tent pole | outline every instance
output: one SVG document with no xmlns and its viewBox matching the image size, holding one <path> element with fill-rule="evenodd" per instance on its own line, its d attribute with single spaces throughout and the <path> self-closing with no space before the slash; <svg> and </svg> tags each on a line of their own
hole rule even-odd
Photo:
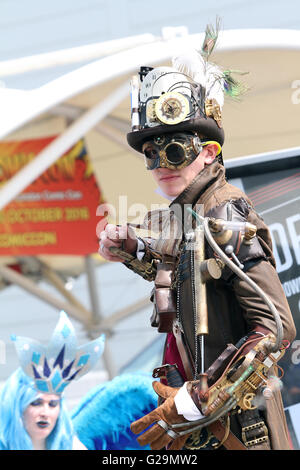
<svg viewBox="0 0 300 470">
<path fill-rule="evenodd" d="M 87 276 L 89 292 L 93 319 L 93 322 L 96 324 L 102 321 L 102 316 L 101 314 L 98 290 L 96 285 L 95 268 L 93 260 L 91 255 L 85 255 L 85 265 Z"/>
<path fill-rule="evenodd" d="M 85 315 L 86 319 L 89 323 L 93 323 L 93 313 L 85 308 L 75 297 L 71 292 L 66 289 L 63 280 L 58 276 L 54 270 L 45 263 L 43 261 L 41 264 L 41 270 L 43 275 L 45 279 L 55 287 L 66 299 L 69 302 L 77 308 L 82 311 L 82 314 Z"/>
<path fill-rule="evenodd" d="M 93 259 L 91 255 L 85 255 L 85 262 L 88 284 L 91 306 L 93 317 L 93 323 L 96 327 L 100 324 L 106 324 L 102 317 L 99 299 L 99 289 L 97 289 L 97 285 L 95 273 L 95 268 Z M 106 339 L 105 346 L 103 354 L 103 359 L 110 381 L 116 374 L 114 363 L 113 365 L 112 355 L 110 351 L 109 334 L 109 330 L 106 335 Z"/>
<path fill-rule="evenodd" d="M 0 276 L 10 283 L 15 284 L 42 300 L 48 304 L 59 310 L 63 310 L 73 318 L 82 323 L 89 332 L 91 332 L 94 325 L 87 321 L 86 317 L 83 312 L 73 305 L 65 303 L 55 297 L 51 294 L 41 289 L 33 282 L 10 268 L 0 265 Z M 111 379 L 115 376 L 115 372 L 112 364 L 110 350 L 108 342 L 108 338 L 106 338 L 106 342 L 103 354 L 103 360 L 108 374 L 108 378 Z"/>
<path fill-rule="evenodd" d="M 12 269 L 2 265 L 0 265 L 0 276 L 9 282 L 17 285 L 40 299 L 51 305 L 55 308 L 59 310 L 63 310 L 76 320 L 81 322 L 88 330 L 91 326 L 90 322 L 86 318 L 81 310 L 80 310 L 75 306 L 64 302 L 54 296 L 50 293 L 38 287 L 35 283 L 28 279 L 24 276 L 18 273 Z"/>
</svg>

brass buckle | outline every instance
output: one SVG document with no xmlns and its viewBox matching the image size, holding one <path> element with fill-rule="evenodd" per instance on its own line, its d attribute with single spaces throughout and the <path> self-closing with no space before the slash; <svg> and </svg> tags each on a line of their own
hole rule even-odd
<svg viewBox="0 0 300 470">
<path fill-rule="evenodd" d="M 242 439 L 246 447 L 250 447 L 264 442 L 267 442 L 269 438 L 268 437 L 268 431 L 267 427 L 263 421 L 261 421 L 242 428 Z M 258 429 L 260 428 L 263 430 L 264 434 L 263 436 L 248 441 L 246 435 L 247 431 L 250 431 L 254 429 Z"/>
</svg>

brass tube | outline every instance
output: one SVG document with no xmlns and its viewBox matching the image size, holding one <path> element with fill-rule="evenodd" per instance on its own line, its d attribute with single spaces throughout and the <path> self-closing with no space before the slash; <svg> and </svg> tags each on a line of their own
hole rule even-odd
<svg viewBox="0 0 300 470">
<path fill-rule="evenodd" d="M 201 265 L 205 260 L 205 243 L 204 230 L 202 224 L 198 224 L 195 230 L 194 249 L 194 262 L 195 270 L 194 274 L 195 278 L 195 300 L 196 304 L 197 324 L 196 335 L 208 335 L 208 315 L 207 311 L 206 288 L 206 284 L 202 278 L 201 269 Z"/>
</svg>

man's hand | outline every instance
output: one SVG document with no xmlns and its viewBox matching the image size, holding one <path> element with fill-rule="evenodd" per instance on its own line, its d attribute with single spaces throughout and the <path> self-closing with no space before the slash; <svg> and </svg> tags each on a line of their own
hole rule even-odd
<svg viewBox="0 0 300 470">
<path fill-rule="evenodd" d="M 166 424 L 171 424 L 188 422 L 183 416 L 178 414 L 174 400 L 174 398 L 179 389 L 163 385 L 159 382 L 153 382 L 153 387 L 156 393 L 165 400 L 162 405 L 161 405 L 148 414 L 131 424 L 131 429 L 133 433 L 138 434 L 142 432 L 146 429 L 144 433 L 137 438 L 139 444 L 143 446 L 149 444 L 152 450 L 156 450 L 161 449 L 171 443 L 168 449 L 173 450 L 178 450 L 182 448 L 188 436 L 186 435 L 177 437 L 176 433 L 173 431 L 168 431 Z M 163 421 L 165 428 L 158 424 L 159 421 Z M 151 425 L 153 425 L 149 430 L 147 428 Z"/>
<path fill-rule="evenodd" d="M 110 247 L 116 247 L 121 248 L 128 253 L 135 255 L 137 248 L 137 239 L 134 232 L 131 228 L 126 225 L 118 226 L 111 224 L 107 224 L 104 231 L 100 232 L 99 249 L 99 254 L 107 260 L 115 262 L 123 262 L 124 260 L 117 256 L 113 255 L 109 250 Z"/>
</svg>

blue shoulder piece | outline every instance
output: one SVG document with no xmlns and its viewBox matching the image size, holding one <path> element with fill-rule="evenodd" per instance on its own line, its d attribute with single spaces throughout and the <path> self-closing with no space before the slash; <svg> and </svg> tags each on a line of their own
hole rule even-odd
<svg viewBox="0 0 300 470">
<path fill-rule="evenodd" d="M 149 449 L 148 446 L 141 447 L 136 440 L 137 436 L 132 433 L 130 429 L 130 424 L 151 411 L 157 407 L 157 396 L 152 387 L 153 379 L 150 374 L 137 373 L 120 375 L 116 377 L 112 380 L 93 388 L 90 392 L 83 397 L 78 406 L 73 409 L 71 415 L 75 432 L 82 443 L 90 450 L 127 450 L 131 449 L 136 450 Z"/>
</svg>

